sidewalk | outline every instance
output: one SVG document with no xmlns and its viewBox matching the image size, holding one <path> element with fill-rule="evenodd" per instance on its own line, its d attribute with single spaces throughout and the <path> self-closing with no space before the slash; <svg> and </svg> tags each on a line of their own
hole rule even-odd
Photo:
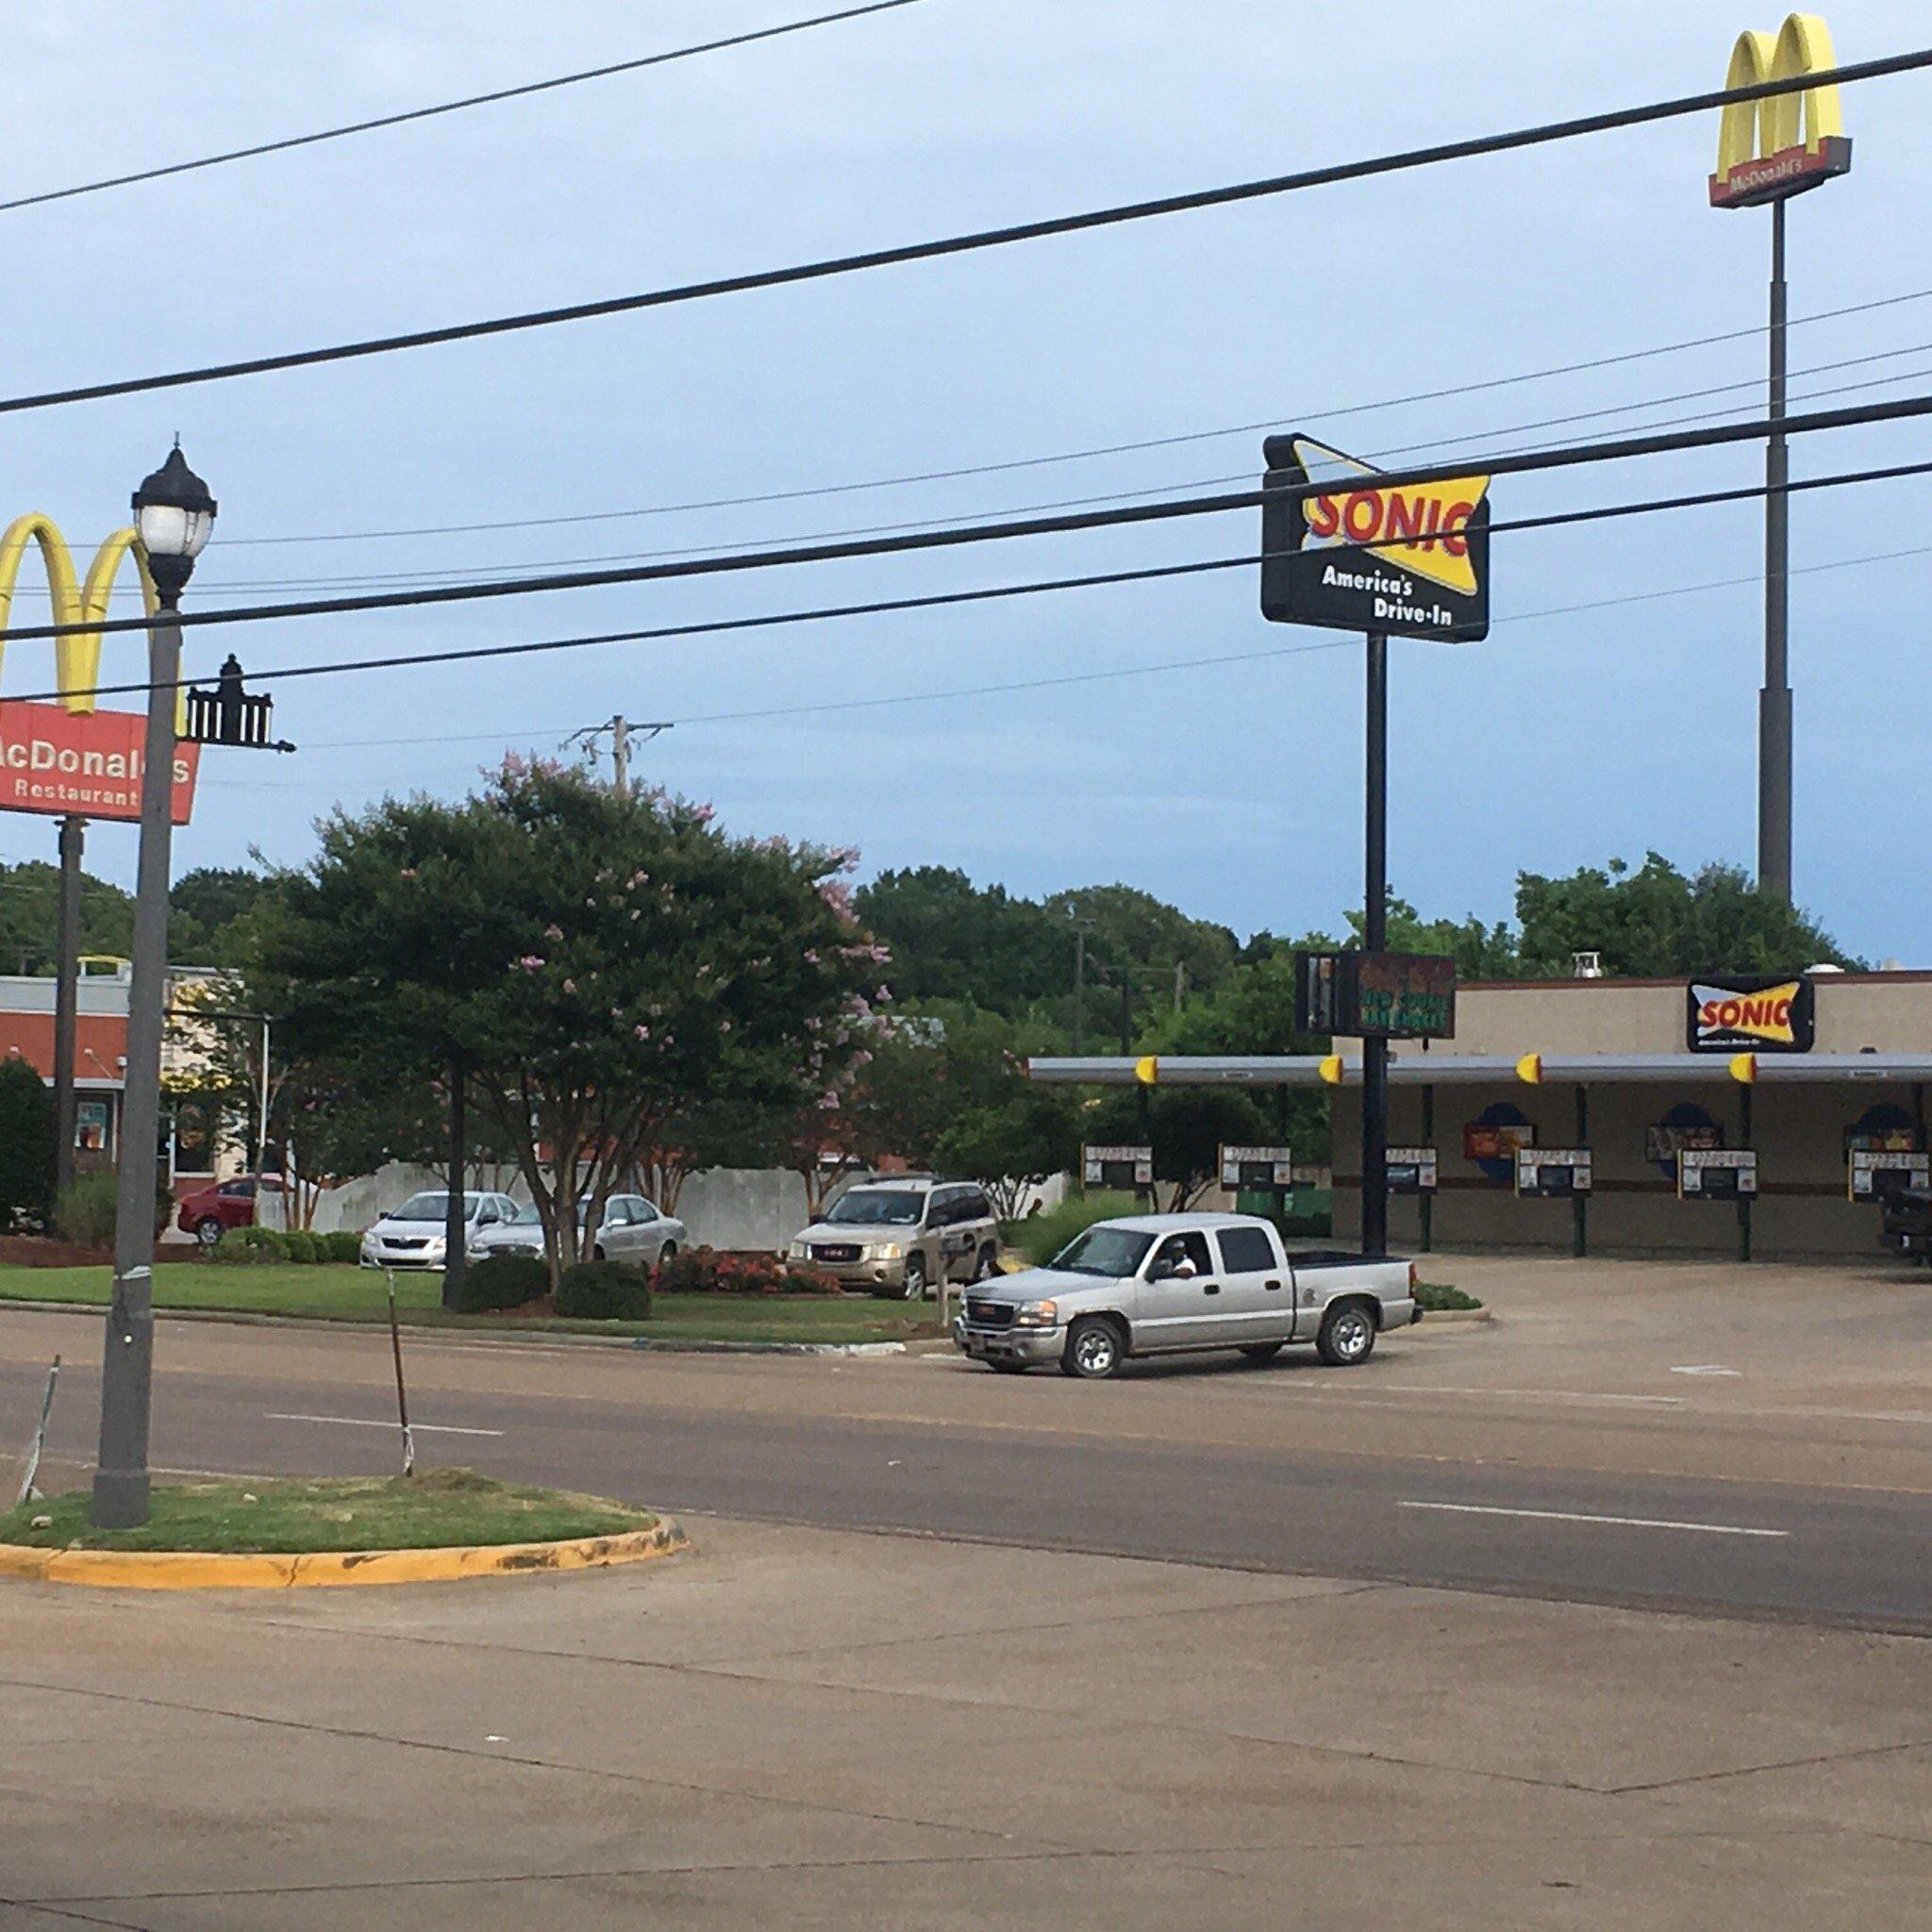
<svg viewBox="0 0 1932 1932">
<path fill-rule="evenodd" d="M 695 1521 L 691 1557 L 589 1577 L 189 1602 L 25 1585 L 0 1591 L 0 1916 L 8 1932 L 73 1932 L 75 1918 L 158 1932 L 368 1928 L 790 1927 L 1345 1928 L 1897 1927 L 1923 1921 L 1932 1867 L 1932 1645 L 1907 1640 L 903 1539 Z"/>
</svg>

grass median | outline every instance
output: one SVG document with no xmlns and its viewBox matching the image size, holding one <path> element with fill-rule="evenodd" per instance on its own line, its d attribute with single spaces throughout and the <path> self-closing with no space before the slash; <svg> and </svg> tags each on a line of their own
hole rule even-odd
<svg viewBox="0 0 1932 1932">
<path fill-rule="evenodd" d="M 427 1271 L 396 1275 L 399 1318 L 412 1326 L 501 1331 L 611 1334 L 689 1341 L 847 1342 L 908 1340 L 940 1332 L 934 1308 L 862 1297 L 669 1294 L 658 1296 L 649 1320 L 627 1323 L 448 1314 L 440 1307 L 441 1275 Z M 291 1316 L 347 1322 L 379 1322 L 387 1319 L 386 1284 L 380 1271 L 333 1264 L 270 1264 L 250 1266 L 192 1262 L 158 1265 L 153 1273 L 157 1309 Z M 0 1301 L 107 1305 L 112 1273 L 108 1267 L 49 1268 L 0 1265 Z"/>
<path fill-rule="evenodd" d="M 441 1548 L 574 1540 L 653 1528 L 656 1516 L 607 1499 L 498 1482 L 466 1469 L 442 1469 L 408 1478 L 363 1478 L 157 1484 L 152 1492 L 150 1521 L 133 1529 L 101 1530 L 89 1523 L 90 1493 L 84 1491 L 32 1501 L 0 1516 L 0 1543 L 43 1548 L 285 1555 L 349 1551 Z"/>
</svg>

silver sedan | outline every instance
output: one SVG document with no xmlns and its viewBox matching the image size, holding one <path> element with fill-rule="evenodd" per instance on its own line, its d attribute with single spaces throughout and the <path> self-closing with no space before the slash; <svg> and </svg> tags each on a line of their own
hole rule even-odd
<svg viewBox="0 0 1932 1932">
<path fill-rule="evenodd" d="M 639 1194 L 616 1194 L 607 1201 L 603 1220 L 590 1247 L 590 1258 L 625 1261 L 651 1267 L 659 1264 L 688 1243 L 687 1228 L 680 1220 L 662 1214 L 651 1201 Z M 491 1254 L 512 1253 L 541 1258 L 544 1253 L 543 1227 L 535 1205 L 523 1206 L 512 1222 L 479 1229 L 469 1243 L 469 1257 L 478 1260 Z M 577 1208 L 580 1239 L 590 1204 L 580 1202 Z"/>
</svg>

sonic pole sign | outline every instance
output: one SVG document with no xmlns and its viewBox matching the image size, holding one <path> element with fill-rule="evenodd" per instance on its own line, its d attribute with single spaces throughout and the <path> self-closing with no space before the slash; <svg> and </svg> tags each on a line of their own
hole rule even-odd
<svg viewBox="0 0 1932 1932">
<path fill-rule="evenodd" d="M 1709 202 L 1719 208 L 1772 207 L 1768 417 L 1777 425 L 1787 411 L 1785 216 L 1788 200 L 1850 170 L 1852 142 L 1843 134 L 1837 87 L 1829 84 L 1753 101 L 1729 103 L 1722 110 L 1715 172 L 1708 178 Z M 1764 676 L 1759 706 L 1757 882 L 1761 891 L 1790 902 L 1792 872 L 1792 703 L 1788 666 L 1789 472 L 1787 440 L 1780 426 L 1766 438 Z M 1775 33 L 1746 31 L 1734 45 L 1725 86 L 1734 88 L 1830 71 L 1837 63 L 1828 30 L 1818 14 L 1792 12 Z"/>
<path fill-rule="evenodd" d="M 1260 608 L 1269 621 L 1363 631 L 1365 639 L 1365 724 L 1363 957 L 1382 956 L 1386 950 L 1388 749 L 1387 646 L 1391 635 L 1453 642 L 1480 641 L 1489 628 L 1489 476 L 1475 475 L 1415 485 L 1391 482 L 1374 469 L 1306 435 L 1289 434 L 1265 441 Z M 1387 1155 L 1388 1038 L 1371 1031 L 1363 1039 L 1361 1148 L 1361 1241 L 1364 1255 L 1386 1254 L 1389 1185 Z"/>
</svg>

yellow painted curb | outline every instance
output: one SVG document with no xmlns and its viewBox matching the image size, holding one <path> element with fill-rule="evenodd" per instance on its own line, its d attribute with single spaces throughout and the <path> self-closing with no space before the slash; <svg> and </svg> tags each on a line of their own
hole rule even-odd
<svg viewBox="0 0 1932 1932">
<path fill-rule="evenodd" d="M 70 1550 L 0 1544 L 0 1578 L 145 1590 L 271 1589 L 449 1581 L 480 1576 L 546 1574 L 641 1561 L 688 1548 L 689 1540 L 675 1520 L 661 1517 L 654 1527 L 609 1536 L 532 1543 L 291 1555 Z"/>
</svg>

